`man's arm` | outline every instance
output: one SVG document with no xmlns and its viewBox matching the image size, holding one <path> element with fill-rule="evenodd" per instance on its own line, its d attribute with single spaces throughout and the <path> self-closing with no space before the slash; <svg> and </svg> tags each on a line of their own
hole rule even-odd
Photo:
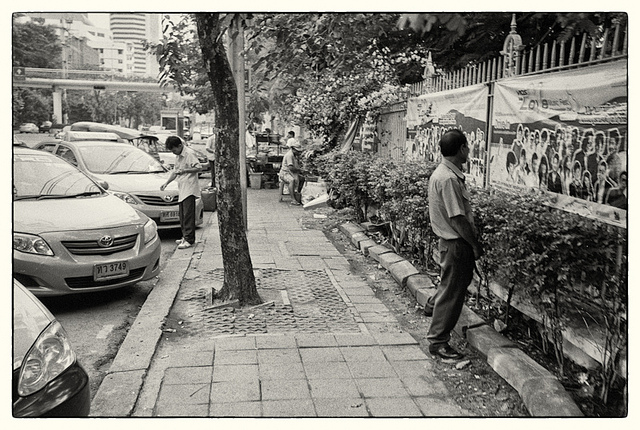
<svg viewBox="0 0 640 430">
<path fill-rule="evenodd" d="M 166 187 L 167 186 L 174 180 L 176 179 L 177 175 L 176 170 L 172 171 L 167 180 L 160 188 L 161 191 L 164 191 Z"/>
<path fill-rule="evenodd" d="M 481 244 L 477 240 L 472 227 L 466 217 L 462 215 L 459 215 L 452 218 L 451 219 L 452 226 L 457 233 L 466 241 L 472 246 L 474 254 L 476 260 L 480 258 L 484 253 Z"/>
</svg>

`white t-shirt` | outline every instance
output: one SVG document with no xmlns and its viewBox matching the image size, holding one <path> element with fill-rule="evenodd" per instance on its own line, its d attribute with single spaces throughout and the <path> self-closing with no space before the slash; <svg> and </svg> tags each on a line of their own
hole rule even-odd
<svg viewBox="0 0 640 430">
<path fill-rule="evenodd" d="M 177 176 L 176 181 L 178 182 L 179 196 L 179 202 L 183 201 L 188 196 L 193 195 L 196 197 L 201 197 L 200 187 L 198 177 L 198 172 L 194 172 L 192 173 L 186 173 Z M 194 151 L 190 148 L 186 146 L 183 146 L 183 150 L 181 154 L 177 155 L 174 167 L 175 170 L 196 167 L 200 167 L 200 163 Z"/>
<path fill-rule="evenodd" d="M 205 152 L 206 150 L 207 159 L 210 161 L 215 161 L 215 152 L 216 134 L 214 133 L 207 139 L 206 143 Z"/>
</svg>

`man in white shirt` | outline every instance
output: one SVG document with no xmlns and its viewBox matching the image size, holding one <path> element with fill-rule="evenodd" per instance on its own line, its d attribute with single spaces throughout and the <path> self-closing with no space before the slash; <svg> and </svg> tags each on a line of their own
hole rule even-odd
<svg viewBox="0 0 640 430">
<path fill-rule="evenodd" d="M 217 129 L 214 130 L 210 137 L 207 139 L 205 148 L 208 161 L 209 161 L 211 176 L 211 187 L 214 188 L 215 186 L 215 146 L 217 141 L 219 137 L 219 133 Z"/>
<path fill-rule="evenodd" d="M 290 194 L 292 198 L 291 205 L 301 205 L 301 197 L 298 192 L 300 181 L 300 177 L 299 175 L 301 171 L 299 164 L 299 157 L 302 151 L 302 145 L 295 139 L 293 130 L 288 133 L 290 137 L 287 142 L 289 149 L 283 157 L 281 168 L 278 176 L 280 181 L 284 184 L 288 186 Z"/>
<path fill-rule="evenodd" d="M 176 157 L 174 168 L 166 182 L 159 188 L 163 191 L 169 183 L 177 178 L 179 190 L 179 215 L 183 237 L 178 241 L 178 249 L 183 249 L 191 247 L 195 242 L 195 233 L 196 211 L 195 205 L 197 197 L 200 197 L 200 187 L 198 179 L 198 175 L 200 171 L 200 166 L 198 158 L 194 151 L 183 143 L 182 139 L 177 136 L 169 136 L 166 141 L 166 146 Z"/>
</svg>

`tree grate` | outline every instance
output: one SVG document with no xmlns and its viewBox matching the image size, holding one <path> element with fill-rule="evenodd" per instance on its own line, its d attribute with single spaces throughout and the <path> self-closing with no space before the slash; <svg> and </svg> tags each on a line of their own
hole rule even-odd
<svg viewBox="0 0 640 430">
<path fill-rule="evenodd" d="M 173 318 L 182 321 L 181 328 L 190 334 L 218 335 L 229 334 L 304 333 L 359 333 L 360 329 L 354 317 L 353 310 L 347 306 L 324 270 L 289 270 L 269 269 L 256 269 L 256 282 L 258 291 L 262 298 L 268 297 L 270 301 L 259 306 L 246 308 L 216 307 L 207 302 L 207 289 L 202 289 L 202 282 L 215 281 L 219 285 L 224 275 L 222 269 L 215 269 L 199 275 L 198 287 L 189 283 L 183 283 L 171 312 Z"/>
</svg>

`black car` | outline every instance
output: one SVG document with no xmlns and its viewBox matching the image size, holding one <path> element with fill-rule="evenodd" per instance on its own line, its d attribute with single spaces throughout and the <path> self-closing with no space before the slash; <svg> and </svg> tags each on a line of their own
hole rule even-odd
<svg viewBox="0 0 640 430">
<path fill-rule="evenodd" d="M 75 353 L 62 326 L 40 301 L 14 278 L 13 297 L 13 361 L 12 384 L 12 410 L 14 418 L 33 417 L 85 417 L 89 415 L 90 407 L 90 396 L 89 377 L 77 360 Z"/>
</svg>

